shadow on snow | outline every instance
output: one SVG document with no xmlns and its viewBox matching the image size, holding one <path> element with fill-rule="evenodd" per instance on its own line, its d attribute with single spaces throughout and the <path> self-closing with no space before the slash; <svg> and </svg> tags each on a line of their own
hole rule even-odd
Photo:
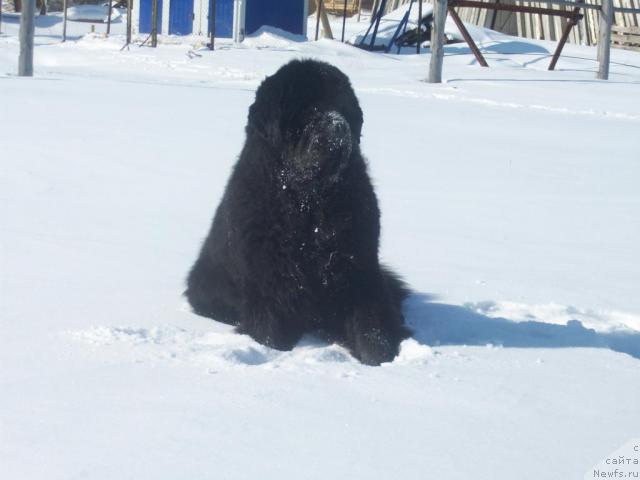
<svg viewBox="0 0 640 480">
<path fill-rule="evenodd" d="M 484 346 L 488 344 L 500 345 L 504 347 L 533 348 L 557 348 L 578 347 L 605 348 L 624 353 L 640 360 L 640 332 L 629 330 L 621 330 L 610 332 L 599 332 L 584 327 L 579 320 L 571 320 L 565 325 L 552 324 L 535 321 L 516 322 L 503 318 L 487 317 L 464 307 L 433 302 L 433 296 L 418 293 L 412 295 L 406 300 L 404 307 L 407 323 L 414 333 L 413 337 L 419 342 L 429 346 L 452 345 L 463 345 Z"/>
</svg>

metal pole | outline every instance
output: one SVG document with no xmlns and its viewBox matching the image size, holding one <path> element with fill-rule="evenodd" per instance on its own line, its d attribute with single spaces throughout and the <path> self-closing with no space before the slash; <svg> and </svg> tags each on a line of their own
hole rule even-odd
<svg viewBox="0 0 640 480">
<path fill-rule="evenodd" d="M 573 11 L 574 16 L 568 20 L 564 27 L 563 32 L 553 56 L 548 68 L 549 71 L 553 71 L 555 68 L 560 57 L 562 51 L 568 39 L 570 33 L 573 27 L 577 25 L 579 21 L 582 17 L 579 12 L 580 12 L 580 8 L 576 6 Z"/>
<path fill-rule="evenodd" d="M 362 0 L 358 0 L 358 11 L 357 22 L 359 23 L 361 19 L 362 4 Z"/>
<path fill-rule="evenodd" d="M 372 6 L 371 14 L 370 23 L 373 23 L 374 21 L 376 11 L 377 12 L 380 0 L 374 0 L 374 2 Z"/>
<path fill-rule="evenodd" d="M 421 53 L 421 31 L 422 9 L 422 0 L 418 0 L 418 23 L 417 36 L 417 40 L 416 53 L 419 54 Z"/>
<path fill-rule="evenodd" d="M 68 0 L 63 0 L 63 35 L 62 42 L 66 42 L 67 22 L 67 16 Z"/>
<path fill-rule="evenodd" d="M 609 75 L 610 50 L 612 25 L 613 21 L 613 0 L 602 0 L 602 7 L 600 12 L 599 31 L 598 43 L 597 47 L 599 67 L 597 75 L 597 79 L 607 80 Z"/>
<path fill-rule="evenodd" d="M 132 0 L 127 0 L 127 23 L 126 42 L 128 46 L 131 43 L 132 29 Z"/>
<path fill-rule="evenodd" d="M 374 29 L 370 40 L 369 47 L 372 51 L 373 50 L 381 18 L 386 8 L 386 0 L 381 0 L 381 3 L 379 5 L 379 9 L 375 16 Z"/>
<path fill-rule="evenodd" d="M 151 22 L 152 20 L 151 31 L 151 46 L 156 49 L 157 45 L 157 31 L 158 9 L 158 0 L 152 0 L 152 17 Z"/>
<path fill-rule="evenodd" d="M 20 26 L 19 36 L 20 42 L 20 47 L 18 73 L 19 76 L 33 76 L 33 59 L 34 37 L 34 17 L 36 4 L 36 0 L 24 0 L 22 6 Z"/>
<path fill-rule="evenodd" d="M 2 32 L 2 0 L 0 0 L 0 35 Z"/>
<path fill-rule="evenodd" d="M 106 32 L 107 36 L 110 34 L 111 26 L 112 4 L 112 0 L 108 0 L 108 13 L 107 26 L 107 30 Z"/>
<path fill-rule="evenodd" d="M 344 0 L 343 14 L 342 31 L 341 39 L 342 43 L 344 43 L 345 31 L 346 20 L 347 4 L 347 0 Z"/>
<path fill-rule="evenodd" d="M 443 47 L 444 45 L 445 34 L 444 30 L 447 12 L 447 0 L 433 0 L 433 18 L 431 34 L 431 57 L 429 69 L 429 76 L 428 81 L 431 83 L 442 83 L 442 71 L 444 51 Z"/>
<path fill-rule="evenodd" d="M 476 59 L 480 65 L 484 67 L 488 67 L 487 63 L 473 39 L 455 10 L 453 7 L 449 6 L 448 11 L 452 19 L 458 28 L 463 37 L 470 48 Z"/>
<path fill-rule="evenodd" d="M 216 25 L 216 0 L 211 0 L 211 4 L 210 21 L 210 50 L 214 50 L 215 39 Z"/>
</svg>

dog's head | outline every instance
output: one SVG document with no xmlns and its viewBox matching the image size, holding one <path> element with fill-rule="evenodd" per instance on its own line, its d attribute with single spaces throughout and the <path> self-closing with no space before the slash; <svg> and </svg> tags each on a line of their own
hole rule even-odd
<svg viewBox="0 0 640 480">
<path fill-rule="evenodd" d="M 353 151 L 359 147 L 363 118 L 358 101 L 347 77 L 335 67 L 326 63 L 310 60 L 295 60 L 282 67 L 273 75 L 265 79 L 257 91 L 255 101 L 249 110 L 248 134 L 256 134 L 263 138 L 280 156 L 301 174 L 306 176 L 330 167 L 340 160 L 348 159 Z"/>
</svg>

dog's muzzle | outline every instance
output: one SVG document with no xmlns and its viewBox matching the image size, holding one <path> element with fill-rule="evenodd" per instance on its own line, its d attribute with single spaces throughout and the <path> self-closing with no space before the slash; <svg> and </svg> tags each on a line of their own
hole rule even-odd
<svg viewBox="0 0 640 480">
<path fill-rule="evenodd" d="M 315 112 L 310 116 L 309 120 L 303 130 L 299 141 L 296 161 L 298 169 L 320 169 L 341 160 L 345 160 L 349 158 L 352 152 L 353 146 L 352 132 L 348 122 L 341 113 L 334 111 Z"/>
</svg>

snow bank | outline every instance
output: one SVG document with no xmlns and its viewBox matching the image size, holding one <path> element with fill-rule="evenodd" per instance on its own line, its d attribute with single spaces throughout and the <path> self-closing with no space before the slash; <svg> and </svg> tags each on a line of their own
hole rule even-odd
<svg viewBox="0 0 640 480">
<path fill-rule="evenodd" d="M 295 44 L 308 41 L 305 36 L 293 34 L 275 27 L 267 26 L 262 26 L 255 32 L 246 36 L 242 43 L 245 46 L 258 49 L 265 48 L 276 48 L 296 51 L 301 49 Z"/>
<path fill-rule="evenodd" d="M 108 9 L 108 5 L 75 5 L 67 9 L 67 18 L 72 21 L 91 22 L 98 22 L 107 23 L 109 15 Z M 112 22 L 120 18 L 121 15 L 117 8 L 112 8 L 111 19 Z"/>
<path fill-rule="evenodd" d="M 381 18 L 379 26 L 376 35 L 375 46 L 387 46 L 393 36 L 409 7 L 409 3 L 390 12 Z M 368 24 L 363 30 L 350 38 L 348 42 L 353 45 L 359 45 L 364 40 L 364 44 L 369 45 L 371 37 L 373 34 L 373 26 L 367 35 Z M 447 17 L 445 28 L 445 33 L 448 37 L 463 42 L 463 38 L 452 19 Z M 490 39 L 485 29 L 472 25 L 465 24 L 474 40 L 481 42 Z M 416 1 L 411 9 L 407 23 L 406 30 L 416 29 L 418 20 L 418 6 Z M 422 11 L 423 18 L 432 15 L 433 9 L 431 2 L 423 2 Z"/>
</svg>

